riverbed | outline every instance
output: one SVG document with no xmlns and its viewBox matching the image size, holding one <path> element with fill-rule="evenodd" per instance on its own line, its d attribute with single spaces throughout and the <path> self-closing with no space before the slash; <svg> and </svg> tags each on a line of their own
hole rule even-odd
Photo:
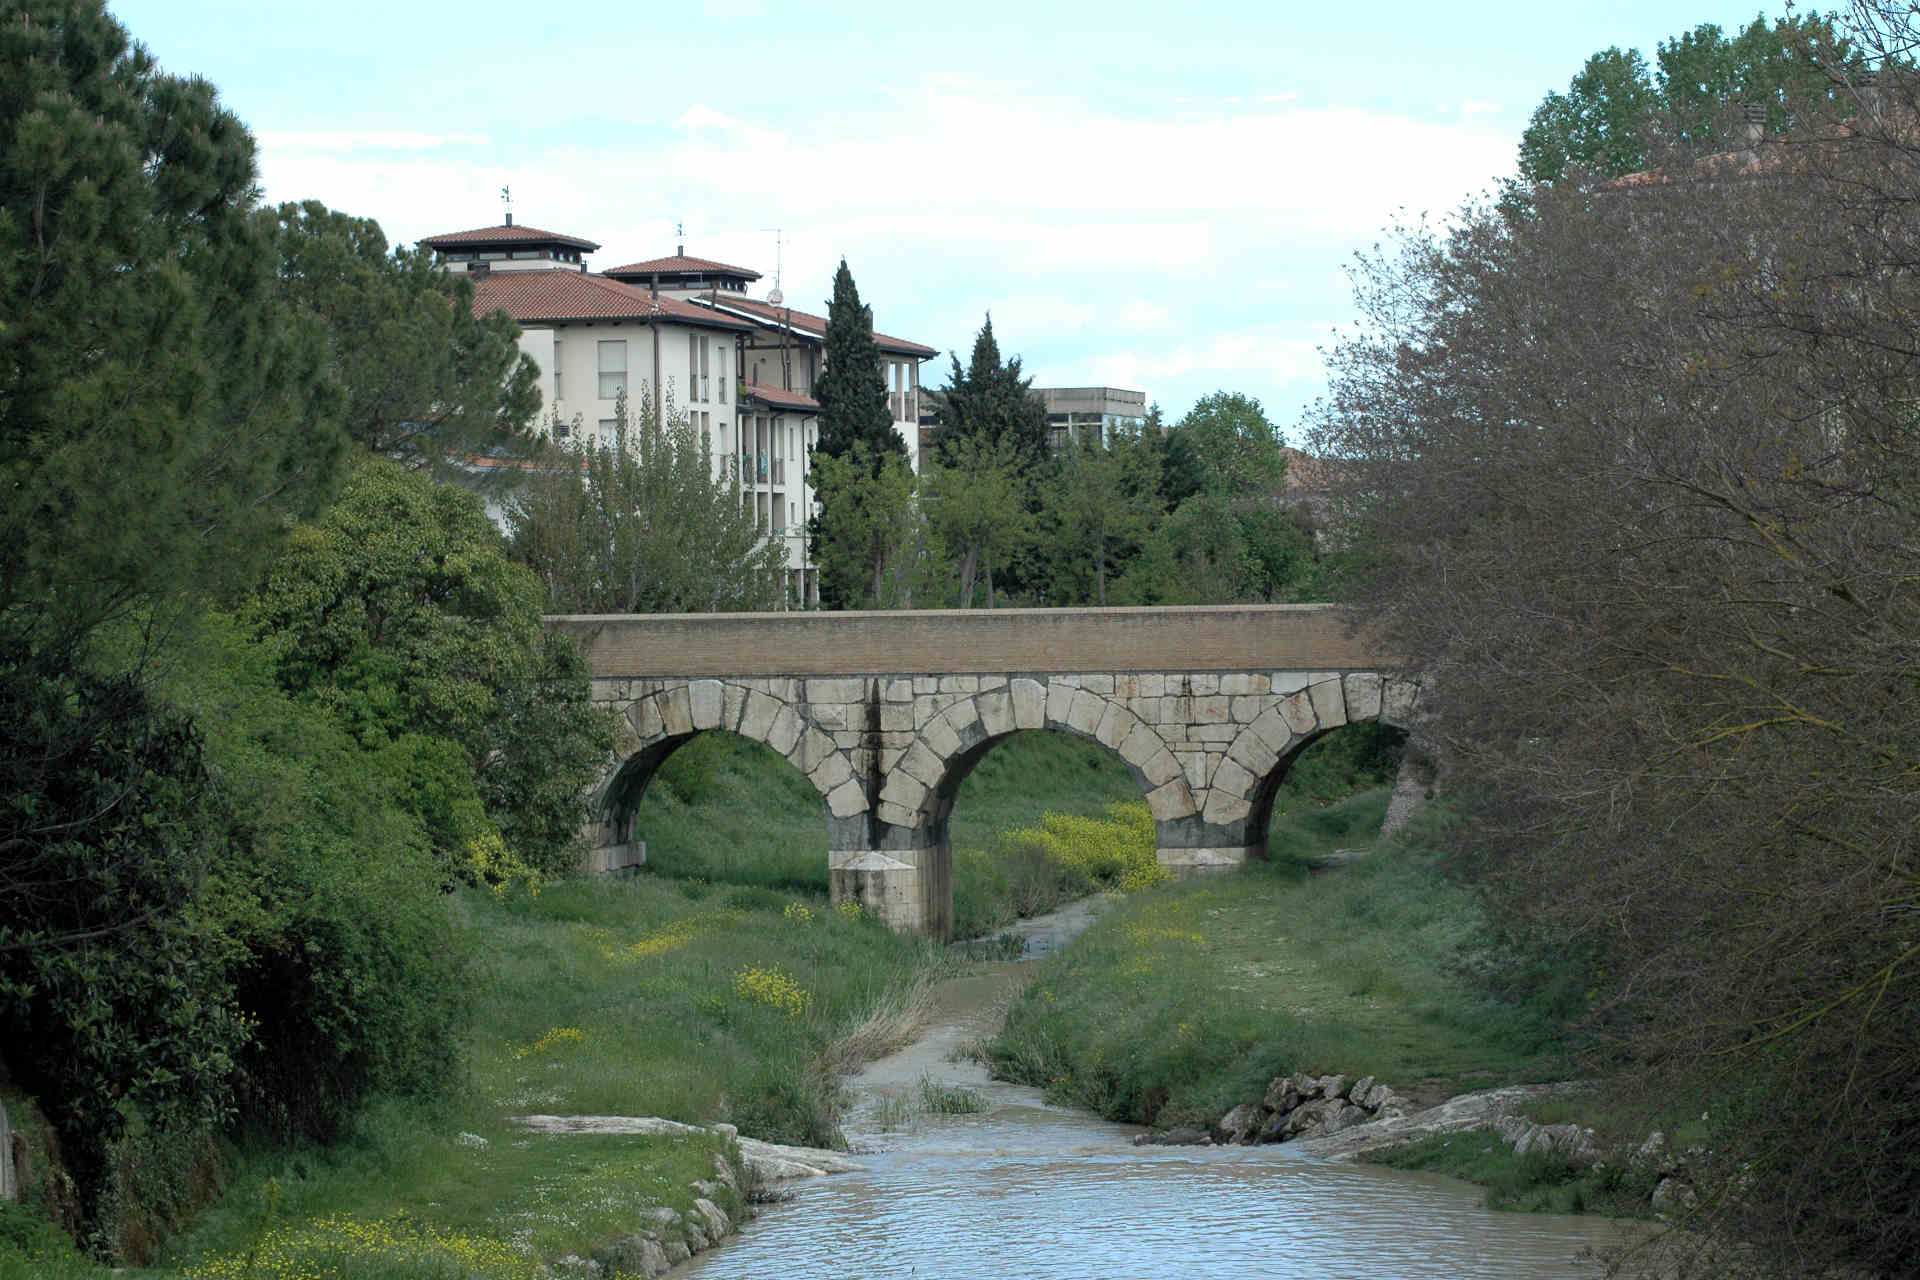
<svg viewBox="0 0 1920 1280">
<path fill-rule="evenodd" d="M 1032 1277 L 1038 1280 L 1126 1276 L 1339 1277 L 1346 1278 L 1599 1276 L 1590 1250 L 1618 1243 L 1627 1227 L 1599 1218 L 1493 1213 L 1481 1207 L 1481 1190 L 1450 1178 L 1306 1156 L 1285 1144 L 1251 1147 L 1134 1147 L 1139 1130 L 1048 1103 L 1036 1089 L 991 1080 L 965 1050 L 996 1027 L 1027 969 L 1012 962 L 992 964 L 942 985 L 926 1028 L 914 1045 L 870 1065 L 849 1083 L 854 1095 L 845 1130 L 862 1169 L 798 1185 L 788 1202 L 766 1208 L 736 1236 L 675 1274 L 721 1277 Z M 901 1100 L 918 1097 L 922 1078 L 978 1092 L 988 1108 L 972 1115 L 919 1114 L 903 1122 Z M 1031 953 L 1052 948 L 1085 924 L 1090 905 L 1023 927 Z"/>
</svg>

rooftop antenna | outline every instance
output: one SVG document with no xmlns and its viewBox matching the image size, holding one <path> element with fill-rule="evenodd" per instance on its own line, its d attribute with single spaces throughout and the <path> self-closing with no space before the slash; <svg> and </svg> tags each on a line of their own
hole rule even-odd
<svg viewBox="0 0 1920 1280">
<path fill-rule="evenodd" d="M 785 301 L 781 286 L 783 238 L 780 229 L 775 229 L 776 239 L 776 269 L 774 285 L 768 295 L 767 302 L 777 307 Z"/>
<path fill-rule="evenodd" d="M 503 185 L 500 191 L 501 200 L 506 207 L 505 218 L 505 226 L 512 227 L 512 219 L 510 186 Z"/>
</svg>

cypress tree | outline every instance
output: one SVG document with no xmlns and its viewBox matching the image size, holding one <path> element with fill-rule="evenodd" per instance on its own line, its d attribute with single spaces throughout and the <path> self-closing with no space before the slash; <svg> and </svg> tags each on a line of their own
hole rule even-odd
<svg viewBox="0 0 1920 1280">
<path fill-rule="evenodd" d="M 870 309 L 861 303 L 855 282 L 843 257 L 837 271 L 824 340 L 824 366 L 816 383 L 816 396 L 821 405 L 817 450 L 838 459 L 848 456 L 856 443 L 865 443 L 873 474 L 877 477 L 888 458 L 907 459 L 906 445 L 895 432 L 879 350 L 874 338 Z"/>
<path fill-rule="evenodd" d="M 941 403 L 945 413 L 940 434 L 942 455 L 963 440 L 979 440 L 991 447 L 1010 444 L 1023 466 L 1032 466 L 1048 457 L 1049 445 L 1045 408 L 1031 393 L 1031 379 L 1022 376 L 1021 357 L 1015 356 L 1003 362 L 988 315 L 976 338 L 969 365 L 964 371 L 953 354 L 949 385 L 941 391 Z"/>
</svg>

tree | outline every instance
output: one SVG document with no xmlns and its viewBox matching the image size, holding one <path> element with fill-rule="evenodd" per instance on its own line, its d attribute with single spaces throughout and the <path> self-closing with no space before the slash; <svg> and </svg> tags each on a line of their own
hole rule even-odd
<svg viewBox="0 0 1920 1280">
<path fill-rule="evenodd" d="M 583 794 L 596 779 L 612 741 L 611 725 L 590 703 L 584 667 L 561 654 L 541 627 L 543 595 L 537 578 L 507 558 L 505 545 L 475 496 L 378 459 L 358 465 L 339 502 L 316 524 L 301 526 L 243 615 L 257 636 L 277 647 L 281 687 L 327 710 L 363 748 L 377 753 L 411 735 L 447 740 L 462 751 L 488 818 L 516 841 L 511 853 L 543 873 L 568 872 L 577 862 L 574 840 L 587 815 Z M 448 850 L 456 868 L 470 862 L 469 850 Z"/>
<path fill-rule="evenodd" d="M 941 427 L 938 439 L 942 457 L 962 441 L 981 438 L 991 445 L 1009 444 L 1023 469 L 1032 467 L 1047 459 L 1050 438 L 1043 404 L 1031 393 L 1031 378 L 1022 378 L 1021 359 L 1016 355 L 1003 363 L 988 315 L 977 336 L 968 367 L 963 370 L 954 354 L 947 387 L 940 389 Z"/>
<path fill-rule="evenodd" d="M 1278 431 L 1266 417 L 1258 399 L 1222 390 L 1200 398 L 1173 430 L 1199 466 L 1205 491 L 1233 498 L 1270 491 L 1282 481 L 1286 464 Z"/>
<path fill-rule="evenodd" d="M 1716 24 L 1703 24 L 1659 45 L 1653 71 L 1637 51 L 1611 47 L 1591 56 L 1564 93 L 1550 92 L 1531 116 L 1519 150 L 1519 177 L 1525 185 L 1557 183 L 1570 168 L 1595 178 L 1609 178 L 1649 168 L 1666 151 L 1677 147 L 1695 153 L 1735 148 L 1740 107 L 1765 107 L 1767 128 L 1778 134 L 1815 118 L 1850 114 L 1853 103 L 1847 82 L 1863 75 L 1867 64 L 1827 15 L 1810 14 L 1777 18 L 1771 26 L 1759 16 L 1730 41 Z"/>
<path fill-rule="evenodd" d="M 1061 451 L 1057 475 L 1041 489 L 1043 535 L 1052 566 L 1052 598 L 1061 603 L 1089 602 L 1107 606 L 1109 579 L 1121 573 L 1126 556 L 1146 537 L 1159 513 L 1155 458 L 1132 433 L 1116 432 L 1108 445 L 1090 436 Z"/>
<path fill-rule="evenodd" d="M 548 607 L 559 613 L 707 612 L 770 609 L 780 606 L 787 551 L 781 542 L 767 539 L 753 510 L 742 505 L 737 474 L 714 477 L 710 442 L 668 401 L 661 421 L 649 396 L 642 395 L 640 420 L 632 423 L 624 396 L 616 403 L 615 438 L 607 444 L 554 445 L 544 453 L 522 492 L 506 508 L 514 555 L 545 583 Z"/>
<path fill-rule="evenodd" d="M 346 394 L 343 419 L 346 432 L 362 449 L 419 466 L 462 455 L 498 451 L 526 428 L 538 408 L 538 367 L 517 349 L 518 327 L 503 311 L 476 318 L 472 310 L 473 284 L 464 274 L 442 271 L 429 251 L 403 248 L 391 253 L 377 221 L 343 214 L 311 200 L 265 212 L 280 258 L 279 293 L 293 313 L 315 317 L 324 323 L 332 371 Z"/>
<path fill-rule="evenodd" d="M 906 446 L 894 429 L 880 354 L 874 338 L 870 308 L 863 305 L 844 258 L 835 277 L 824 338 L 823 367 L 816 382 L 816 397 L 820 402 L 819 433 L 815 453 L 841 459 L 851 455 L 856 445 L 863 446 L 869 467 L 877 477 L 890 457 L 907 458 Z"/>
<path fill-rule="evenodd" d="M 904 459 L 888 454 L 875 469 L 865 442 L 856 442 L 844 458 L 815 451 L 811 480 L 821 505 L 818 526 L 821 596 L 837 608 L 910 608 L 920 574 L 924 535 L 923 523 L 914 499 L 916 480 Z"/>
<path fill-rule="evenodd" d="M 142 600 L 243 584 L 264 561 L 284 514 L 309 514 L 325 504 L 338 483 L 345 445 L 318 324 L 290 313 L 276 297 L 274 242 L 253 215 L 256 178 L 252 138 L 204 81 L 165 76 L 96 0 L 53 0 L 48 4 L 0 6 L 0 210 L 0 485 L 9 496 L 0 511 L 0 646 L 71 650 L 99 622 Z"/>
<path fill-rule="evenodd" d="M 1378 561 L 1357 602 L 1382 636 L 1416 657 L 1455 791 L 1478 805 L 1469 864 L 1516 930 L 1594 948 L 1592 1029 L 1624 1074 L 1703 1105 L 1712 1127 L 1698 1171 L 1702 1205 L 1671 1242 L 1696 1274 L 1903 1272 L 1919 1254 L 1919 1059 L 1920 959 L 1911 924 L 1920 908 L 1920 775 L 1912 728 L 1920 714 L 1920 602 L 1910 564 L 1920 528 L 1913 312 L 1920 302 L 1920 165 L 1911 82 L 1895 77 L 1889 109 L 1866 126 L 1809 119 L 1781 163 L 1732 181 L 1687 175 L 1607 191 L 1540 190 L 1525 220 L 1478 210 L 1446 233 L 1411 227 L 1355 281 L 1369 323 L 1334 349 L 1331 395 L 1316 413 L 1315 452 L 1337 459 L 1336 525 Z M 1862 34 L 1870 52 L 1913 48 L 1913 14 L 1887 5 Z"/>
<path fill-rule="evenodd" d="M 995 606 L 994 571 L 1029 534 L 1032 521 L 1027 509 L 1027 487 L 1016 448 L 1011 441 L 994 442 L 981 435 L 944 442 L 945 463 L 928 466 L 923 477 L 924 505 L 929 528 L 958 568 L 958 598 L 961 608 L 972 608 L 977 574 L 984 572 L 988 609 Z"/>
</svg>

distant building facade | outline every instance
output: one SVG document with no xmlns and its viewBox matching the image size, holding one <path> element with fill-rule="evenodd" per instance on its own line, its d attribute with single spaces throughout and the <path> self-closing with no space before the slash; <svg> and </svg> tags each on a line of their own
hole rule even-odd
<svg viewBox="0 0 1920 1280">
<path fill-rule="evenodd" d="M 635 262 L 597 274 L 588 272 L 586 257 L 601 247 L 585 239 L 513 224 L 510 215 L 504 225 L 425 237 L 444 269 L 465 273 L 474 283 L 476 314 L 505 310 L 521 325 L 520 348 L 540 368 L 540 429 L 561 438 L 612 442 L 619 396 L 625 394 L 637 416 L 643 394 L 657 411 L 682 413 L 709 440 L 716 476 L 738 476 L 742 503 L 756 515 L 765 536 L 781 541 L 787 550 L 789 598 L 810 605 L 818 602 L 818 573 L 807 552 L 806 525 L 816 506 L 807 478 L 811 450 L 817 441 L 819 405 L 813 394 L 824 359 L 825 318 L 749 295 L 758 271 L 684 255 Z M 919 464 L 919 364 L 938 353 L 931 347 L 876 333 L 895 423 L 917 471 Z"/>
<path fill-rule="evenodd" d="M 1036 388 L 1031 391 L 1045 406 L 1052 447 L 1057 450 L 1069 441 L 1096 438 L 1103 445 L 1110 443 L 1115 430 L 1136 430 L 1145 426 L 1147 419 L 1147 405 L 1145 392 L 1105 387 Z"/>
</svg>

